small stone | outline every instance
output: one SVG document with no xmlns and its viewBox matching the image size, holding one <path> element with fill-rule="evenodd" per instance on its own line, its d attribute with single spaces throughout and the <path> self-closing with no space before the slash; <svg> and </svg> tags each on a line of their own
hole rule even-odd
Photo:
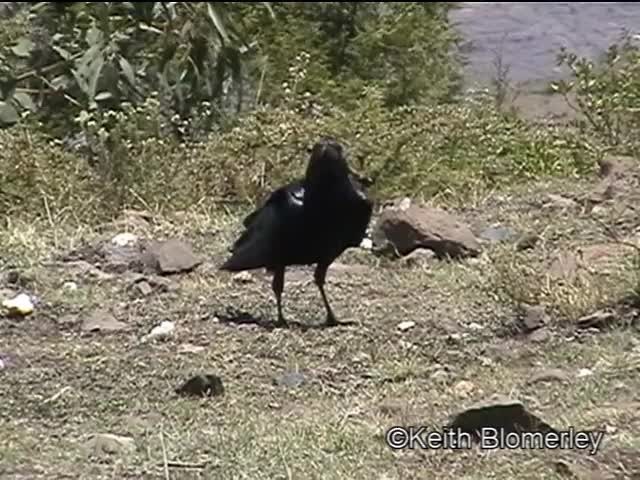
<svg viewBox="0 0 640 480">
<path fill-rule="evenodd" d="M 78 290 L 78 286 L 76 282 L 70 281 L 69 282 L 65 282 L 63 285 L 63 289 L 70 291 L 76 291 Z"/>
<path fill-rule="evenodd" d="M 154 339 L 163 339 L 169 337 L 174 332 L 175 328 L 175 324 L 170 321 L 163 321 L 161 324 L 153 328 L 151 332 L 143 338 L 143 341 L 146 341 Z"/>
<path fill-rule="evenodd" d="M 112 314 L 105 310 L 96 310 L 82 322 L 82 330 L 87 332 L 102 331 L 108 331 L 112 332 L 124 330 L 127 326 L 126 324 L 117 320 Z"/>
<path fill-rule="evenodd" d="M 468 326 L 469 329 L 477 331 L 485 329 L 484 328 L 484 327 L 478 323 L 474 322 L 471 322 Z"/>
<path fill-rule="evenodd" d="M 253 277 L 250 272 L 246 271 L 240 271 L 242 272 L 235 273 L 232 277 L 232 278 L 234 282 L 244 284 L 249 283 L 253 281 Z"/>
<path fill-rule="evenodd" d="M 456 395 L 460 396 L 465 397 L 469 396 L 476 387 L 473 383 L 465 380 L 462 380 L 455 385 L 454 388 Z"/>
<path fill-rule="evenodd" d="M 577 378 L 585 378 L 593 375 L 594 373 L 593 371 L 587 368 L 582 368 L 584 369 L 580 369 L 577 373 Z"/>
<path fill-rule="evenodd" d="M 507 227 L 499 226 L 493 226 L 487 228 L 480 234 L 480 238 L 490 243 L 498 243 L 507 240 L 515 235 L 515 232 L 511 229 Z"/>
<path fill-rule="evenodd" d="M 157 272 L 163 274 L 171 274 L 187 272 L 192 270 L 202 263 L 201 259 L 195 255 L 190 245 L 183 241 L 175 238 L 160 242 L 156 242 L 146 251 L 145 256 L 147 265 L 154 267 Z"/>
<path fill-rule="evenodd" d="M 548 323 L 548 318 L 545 307 L 540 305 L 530 305 L 524 304 L 521 305 L 519 314 L 522 326 L 525 333 L 529 333 L 542 327 Z"/>
<path fill-rule="evenodd" d="M 295 388 L 299 387 L 304 384 L 306 380 L 303 374 L 299 372 L 288 372 L 283 375 L 276 380 L 276 384 L 282 386 L 290 388 Z"/>
<path fill-rule="evenodd" d="M 361 243 L 360 246 L 360 248 L 367 250 L 372 250 L 373 246 L 373 242 L 372 239 L 368 238 L 364 238 Z"/>
<path fill-rule="evenodd" d="M 115 245 L 119 247 L 123 247 L 128 246 L 135 244 L 138 240 L 137 236 L 131 233 L 122 233 L 113 237 L 111 241 Z"/>
<path fill-rule="evenodd" d="M 405 321 L 398 324 L 397 328 L 401 331 L 406 331 L 412 328 L 416 325 L 415 322 L 411 321 Z"/>
<path fill-rule="evenodd" d="M 153 290 L 152 286 L 146 281 L 144 280 L 137 283 L 136 284 L 136 288 L 141 295 L 146 296 L 150 295 L 153 291 Z"/>
<path fill-rule="evenodd" d="M 7 314 L 11 316 L 27 316 L 34 312 L 34 306 L 32 301 L 30 297 L 26 294 L 22 293 L 13 298 L 2 302 L 2 306 L 7 310 Z"/>
<path fill-rule="evenodd" d="M 90 456 L 104 457 L 108 455 L 121 454 L 129 454 L 135 452 L 136 448 L 135 442 L 133 438 L 120 436 L 111 434 L 98 434 L 93 436 L 86 442 L 84 446 L 86 453 Z"/>
<path fill-rule="evenodd" d="M 536 330 L 529 334 L 527 338 L 531 341 L 537 343 L 544 343 L 550 340 L 551 336 L 550 332 L 545 328 L 540 329 Z"/>
</svg>

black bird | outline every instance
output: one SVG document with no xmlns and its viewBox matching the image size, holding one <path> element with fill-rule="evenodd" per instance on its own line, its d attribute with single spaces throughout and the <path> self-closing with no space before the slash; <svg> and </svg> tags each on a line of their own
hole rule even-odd
<svg viewBox="0 0 640 480">
<path fill-rule="evenodd" d="M 373 205 L 363 191 L 363 186 L 372 184 L 370 180 L 353 173 L 347 164 L 341 144 L 330 138 L 323 138 L 313 146 L 304 177 L 284 185 L 272 192 L 262 206 L 250 213 L 243 221 L 244 231 L 230 249 L 232 255 L 219 269 L 229 271 L 238 271 L 264 268 L 273 275 L 272 288 L 276 296 L 278 315 L 277 326 L 286 325 L 282 310 L 282 296 L 286 266 L 315 264 L 314 280 L 321 294 L 327 312 L 326 325 L 335 326 L 339 324 L 327 299 L 324 286 L 328 268 L 348 247 L 358 247 L 364 237 L 371 218 Z"/>
</svg>

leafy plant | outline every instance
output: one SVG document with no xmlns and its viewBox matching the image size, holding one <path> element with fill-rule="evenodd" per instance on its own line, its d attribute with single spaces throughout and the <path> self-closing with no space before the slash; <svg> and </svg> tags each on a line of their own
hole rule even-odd
<svg viewBox="0 0 640 480">
<path fill-rule="evenodd" d="M 583 128 L 588 128 L 604 144 L 605 148 L 614 148 L 635 153 L 640 152 L 640 50 L 631 37 L 625 35 L 621 42 L 613 45 L 607 51 L 603 61 L 599 64 L 589 58 L 581 58 L 563 48 L 558 57 L 558 65 L 567 65 L 573 78 L 568 81 L 559 81 L 552 84 L 553 90 L 562 94 L 570 106 L 583 116 Z"/>
<path fill-rule="evenodd" d="M 82 110 L 115 109 L 124 101 L 135 103 L 143 100 L 153 91 L 160 92 L 164 109 L 171 115 L 188 116 L 195 105 L 204 100 L 213 102 L 221 108 L 223 95 L 233 86 L 242 92 L 242 58 L 252 47 L 235 26 L 233 18 L 235 7 L 233 3 L 220 2 L 36 2 L 31 11 L 32 34 L 19 39 L 11 48 L 5 48 L 1 56 L 2 101 L 15 108 L 27 106 L 39 112 L 39 118 L 49 120 L 57 115 L 67 117 Z M 15 115 L 5 107 L 7 120 L 14 120 Z M 260 2 L 269 10 L 269 3 Z"/>
</svg>

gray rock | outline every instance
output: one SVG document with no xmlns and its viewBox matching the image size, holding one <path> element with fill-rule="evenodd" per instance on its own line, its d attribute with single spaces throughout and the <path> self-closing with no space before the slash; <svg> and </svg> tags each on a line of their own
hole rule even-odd
<svg viewBox="0 0 640 480">
<path fill-rule="evenodd" d="M 302 386 L 306 381 L 305 377 L 302 373 L 298 372 L 287 372 L 276 380 L 276 384 L 282 386 L 289 388 L 296 388 Z"/>
<path fill-rule="evenodd" d="M 114 332 L 123 330 L 127 328 L 126 324 L 117 320 L 112 314 L 105 310 L 96 310 L 82 321 L 82 330 L 88 332 L 102 331 L 107 332 Z"/>
<path fill-rule="evenodd" d="M 519 317 L 522 329 L 525 333 L 529 333 L 542 327 L 548 323 L 548 316 L 545 307 L 540 305 L 535 305 L 535 306 L 523 304 L 520 307 Z"/>
<path fill-rule="evenodd" d="M 507 240 L 515 236 L 516 232 L 509 227 L 497 226 L 487 227 L 480 235 L 480 238 L 490 243 L 499 243 Z"/>
<path fill-rule="evenodd" d="M 85 452 L 88 456 L 101 458 L 112 455 L 132 454 L 136 451 L 136 447 L 134 439 L 130 437 L 119 436 L 112 434 L 95 434 L 84 445 Z"/>
<path fill-rule="evenodd" d="M 456 258 L 473 257 L 481 254 L 481 248 L 479 243 L 468 226 L 453 215 L 440 209 L 411 205 L 406 210 L 388 209 L 382 212 L 374 230 L 374 251 L 385 250 L 389 243 L 400 256 L 404 256 L 412 252 L 417 248 L 426 248 L 431 250 L 440 258 L 447 257 Z"/>
<path fill-rule="evenodd" d="M 155 269 L 158 273 L 165 274 L 170 274 L 187 272 L 192 270 L 202 263 L 202 259 L 195 255 L 190 245 L 179 239 L 174 238 L 161 242 L 155 242 L 149 247 L 145 253 L 145 264 Z"/>
</svg>

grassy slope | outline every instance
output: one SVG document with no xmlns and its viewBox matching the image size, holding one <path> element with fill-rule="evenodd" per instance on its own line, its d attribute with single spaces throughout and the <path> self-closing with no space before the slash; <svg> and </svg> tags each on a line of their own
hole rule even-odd
<svg viewBox="0 0 640 480">
<path fill-rule="evenodd" d="M 195 272 L 172 278 L 177 290 L 138 299 L 129 292 L 130 280 L 125 274 L 101 279 L 63 267 L 44 265 L 53 252 L 65 252 L 99 233 L 17 223 L 1 233 L 0 248 L 22 268 L 41 303 L 33 316 L 23 320 L 0 319 L 0 353 L 13 362 L 0 373 L 3 389 L 0 422 L 0 471 L 4 478 L 264 478 L 383 479 L 462 478 L 468 479 L 559 478 L 553 462 L 562 457 L 617 475 L 611 478 L 639 478 L 638 454 L 640 426 L 638 403 L 640 349 L 636 332 L 620 328 L 605 333 L 577 335 L 569 320 L 593 309 L 600 300 L 615 296 L 633 280 L 625 258 L 617 259 L 611 274 L 581 274 L 579 286 L 561 285 L 545 276 L 548 264 L 560 250 L 608 242 L 595 216 L 576 209 L 541 208 L 538 201 L 547 193 L 584 193 L 594 185 L 560 181 L 512 192 L 496 192 L 459 211 L 477 231 L 497 221 L 520 232 L 537 231 L 543 239 L 533 251 L 514 257 L 510 246 L 489 246 L 481 259 L 448 264 L 431 261 L 411 266 L 377 260 L 365 251 L 350 251 L 339 260 L 350 268 L 336 268 L 329 276 L 328 290 L 338 316 L 355 320 L 355 325 L 331 330 L 301 327 L 319 325 L 325 316 L 310 274 L 292 271 L 286 279 L 285 314 L 299 325 L 279 331 L 268 328 L 275 310 L 268 279 L 256 273 L 251 283 L 241 284 L 214 269 L 237 230 L 237 220 L 191 214 L 130 227 L 135 232 L 154 239 L 176 234 L 189 239 L 208 261 Z M 558 428 L 608 430 L 603 450 L 592 458 L 566 451 L 430 451 L 393 452 L 385 446 L 383 434 L 391 425 L 426 425 L 437 429 L 461 408 L 496 393 L 520 398 L 528 408 Z M 515 317 L 509 299 L 535 296 L 552 311 L 551 335 L 543 342 L 500 335 Z M 111 433 L 134 437 L 137 449 L 133 456 L 89 459 L 81 447 L 91 433 Z M 203 371 L 221 375 L 227 390 L 222 398 L 203 400 L 177 398 L 172 389 L 189 376 Z M 61 322 L 66 314 L 85 314 L 96 307 L 108 308 L 130 328 L 115 334 L 82 334 L 77 324 Z M 176 335 L 165 343 L 140 343 L 140 338 L 164 319 L 176 322 Z M 566 382 L 528 383 L 533 374 L 548 368 L 560 368 L 570 376 Z M 236 324 L 223 321 L 229 307 L 264 317 L 261 324 Z M 272 381 L 291 371 L 302 371 L 307 382 L 296 389 L 278 385 Z M 633 203 L 631 187 L 608 208 L 609 219 Z M 163 468 L 163 444 L 169 461 L 206 464 L 205 469 Z M 621 214 L 620 233 L 631 235 L 638 221 Z M 205 346 L 201 353 L 179 353 L 185 343 Z M 410 319 L 417 324 L 410 332 L 399 332 L 396 325 Z M 78 292 L 64 291 L 63 282 L 77 281 Z M 472 382 L 471 390 L 459 388 L 462 380 Z M 579 377 L 581 369 L 590 369 L 593 375 Z M 107 235 L 124 229 L 110 226 Z"/>
</svg>

